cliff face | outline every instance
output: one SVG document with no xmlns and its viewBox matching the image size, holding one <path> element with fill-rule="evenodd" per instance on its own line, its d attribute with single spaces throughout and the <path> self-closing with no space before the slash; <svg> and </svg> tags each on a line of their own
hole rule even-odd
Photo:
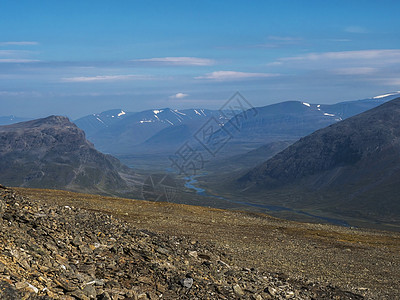
<svg viewBox="0 0 400 300">
<path fill-rule="evenodd" d="M 115 158 L 98 152 L 91 143 L 86 140 L 84 132 L 65 117 L 57 116 L 51 116 L 46 118 L 4 126 L 0 126 L 0 181 L 6 185 L 43 188 L 54 188 L 104 193 L 104 194 L 127 193 L 131 190 L 130 183 L 123 179 L 123 174 L 134 175 L 133 171 L 123 165 Z"/>
</svg>

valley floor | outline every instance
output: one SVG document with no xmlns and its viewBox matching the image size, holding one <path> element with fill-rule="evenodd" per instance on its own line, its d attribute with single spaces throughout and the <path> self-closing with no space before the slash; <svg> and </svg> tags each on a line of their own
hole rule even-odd
<svg viewBox="0 0 400 300">
<path fill-rule="evenodd" d="M 400 233 L 349 228 L 327 225 L 293 222 L 279 219 L 262 214 L 208 208 L 204 207 L 106 197 L 61 191 L 15 188 L 18 193 L 38 202 L 61 205 L 67 205 L 94 211 L 105 212 L 132 224 L 137 228 L 158 232 L 172 236 L 184 236 L 195 242 L 212 244 L 223 250 L 234 264 L 246 268 L 255 268 L 284 274 L 292 278 L 307 282 L 324 282 L 366 297 L 368 299 L 400 299 Z"/>
</svg>

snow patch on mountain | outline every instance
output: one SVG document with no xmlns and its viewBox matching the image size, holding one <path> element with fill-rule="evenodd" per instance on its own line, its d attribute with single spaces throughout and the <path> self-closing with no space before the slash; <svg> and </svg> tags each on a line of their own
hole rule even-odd
<svg viewBox="0 0 400 300">
<path fill-rule="evenodd" d="M 398 92 L 389 93 L 381 95 L 376 96 L 371 99 L 378 99 L 386 97 L 395 95 L 400 94 L 400 91 L 396 91 Z"/>
</svg>

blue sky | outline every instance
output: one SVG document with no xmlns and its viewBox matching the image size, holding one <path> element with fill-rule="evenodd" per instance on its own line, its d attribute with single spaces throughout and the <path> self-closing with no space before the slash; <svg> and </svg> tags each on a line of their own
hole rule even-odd
<svg viewBox="0 0 400 300">
<path fill-rule="evenodd" d="M 400 1 L 152 1 L 0 1 L 0 93 L 1 115 L 14 115 L 26 117 L 40 117 L 52 114 L 66 115 L 74 119 L 84 115 L 114 108 L 122 108 L 129 111 L 168 107 L 179 108 L 201 107 L 218 109 L 235 91 L 239 91 L 256 107 L 286 100 L 300 100 L 315 103 L 328 103 L 365 98 L 388 92 L 400 90 Z"/>
</svg>

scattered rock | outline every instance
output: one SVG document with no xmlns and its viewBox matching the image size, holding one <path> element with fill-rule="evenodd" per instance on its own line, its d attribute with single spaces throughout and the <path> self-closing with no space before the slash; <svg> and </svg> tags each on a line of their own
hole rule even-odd
<svg viewBox="0 0 400 300">
<path fill-rule="evenodd" d="M 198 258 L 198 254 L 197 251 L 190 251 L 189 250 L 188 255 L 194 258 Z"/>
<path fill-rule="evenodd" d="M 181 285 L 186 288 L 190 289 L 192 287 L 193 283 L 193 278 L 189 278 L 187 277 L 181 280 Z"/>
<path fill-rule="evenodd" d="M 309 283 L 291 280 L 284 276 L 276 276 L 261 270 L 238 267 L 225 253 L 223 249 L 184 237 L 169 236 L 135 228 L 123 221 L 102 213 L 86 211 L 78 208 L 52 205 L 38 201 L 34 202 L 17 195 L 10 189 L 0 189 L 0 201 L 4 209 L 4 214 L 0 216 L 0 275 L 0 299 L 63 299 L 68 300 L 79 299 L 83 300 L 94 299 L 104 300 L 127 299 L 233 299 L 237 298 L 259 300 L 272 298 L 283 299 L 360 299 L 363 297 L 315 282 L 310 288 Z"/>
<path fill-rule="evenodd" d="M 209 255 L 203 254 L 199 254 L 198 257 L 205 260 L 211 260 L 211 257 Z"/>
<path fill-rule="evenodd" d="M 28 285 L 26 282 L 16 282 L 15 284 L 15 288 L 18 290 L 23 289 L 29 286 Z"/>
<path fill-rule="evenodd" d="M 233 286 L 233 290 L 236 295 L 240 297 L 244 295 L 244 293 L 240 286 L 237 284 Z"/>
<path fill-rule="evenodd" d="M 271 287 L 267 287 L 264 291 L 269 293 L 271 296 L 275 296 L 277 292 L 276 289 L 270 286 Z"/>
<path fill-rule="evenodd" d="M 96 289 L 92 286 L 94 285 L 88 285 L 83 289 L 83 293 L 90 299 L 95 299 L 97 294 L 96 293 Z"/>
</svg>

